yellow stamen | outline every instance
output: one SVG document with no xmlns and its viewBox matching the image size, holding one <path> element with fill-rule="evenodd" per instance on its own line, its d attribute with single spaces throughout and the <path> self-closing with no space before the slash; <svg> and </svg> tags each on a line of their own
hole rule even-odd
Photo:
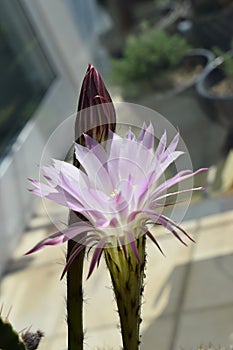
<svg viewBox="0 0 233 350">
<path fill-rule="evenodd" d="M 117 189 L 114 189 L 110 195 L 111 198 L 114 198 L 118 192 Z"/>
</svg>

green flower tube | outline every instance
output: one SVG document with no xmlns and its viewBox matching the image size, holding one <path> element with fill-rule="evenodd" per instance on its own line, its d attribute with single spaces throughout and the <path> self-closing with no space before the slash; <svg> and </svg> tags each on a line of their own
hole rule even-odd
<svg viewBox="0 0 233 350">
<path fill-rule="evenodd" d="M 145 249 L 146 238 L 143 236 L 136 240 L 136 244 L 139 258 L 140 258 L 140 264 L 135 256 L 131 248 L 130 244 L 124 246 L 124 248 L 119 246 L 112 248 L 107 248 L 104 250 L 106 263 L 110 273 L 119 314 L 120 320 L 123 349 L 132 350 L 137 350 L 140 344 L 141 302 L 143 290 L 143 283 L 145 263 L 146 258 Z"/>
</svg>

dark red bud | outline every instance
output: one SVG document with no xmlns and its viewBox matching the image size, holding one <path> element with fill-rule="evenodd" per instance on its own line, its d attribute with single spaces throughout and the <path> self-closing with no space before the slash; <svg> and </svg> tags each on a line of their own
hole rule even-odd
<svg viewBox="0 0 233 350">
<path fill-rule="evenodd" d="M 100 75 L 97 70 L 93 66 L 89 64 L 87 71 L 82 84 L 78 105 L 78 111 L 76 119 L 75 128 L 75 138 L 78 143 L 84 144 L 84 139 L 82 134 L 85 133 L 96 139 L 99 142 L 106 140 L 108 136 L 108 130 L 114 131 L 116 126 L 116 115 L 113 103 L 108 91 Z"/>
</svg>

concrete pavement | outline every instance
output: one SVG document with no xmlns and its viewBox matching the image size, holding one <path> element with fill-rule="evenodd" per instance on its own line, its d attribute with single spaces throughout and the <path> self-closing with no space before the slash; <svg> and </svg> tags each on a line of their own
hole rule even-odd
<svg viewBox="0 0 233 350">
<path fill-rule="evenodd" d="M 233 345 L 233 211 L 228 206 L 226 212 L 196 218 L 183 223 L 183 227 L 195 238 L 196 244 L 190 243 L 188 247 L 184 246 L 163 229 L 155 227 L 154 231 L 167 257 L 163 257 L 152 243 L 148 243 L 147 252 L 148 252 L 144 299 L 142 311 L 142 350 L 159 349 L 163 350 L 196 349 L 201 345 L 210 343 L 227 347 Z M 0 285 L 0 305 L 4 304 L 5 314 L 12 305 L 10 319 L 16 330 L 22 330 L 30 326 L 32 331 L 39 329 L 45 332 L 45 337 L 41 343 L 40 350 L 66 350 L 66 329 L 65 290 L 66 282 L 59 280 L 65 261 L 65 245 L 57 247 L 49 247 L 33 255 L 25 257 L 22 255 L 36 242 L 55 230 L 41 205 L 35 217 L 33 217 L 6 270 Z M 99 269 L 95 271 L 89 280 L 84 282 L 85 310 L 85 349 L 120 349 L 121 342 L 120 333 L 117 328 L 118 318 L 109 276 L 103 259 L 100 265 Z M 68 214 L 56 206 L 51 205 L 51 210 L 59 216 L 64 217 Z"/>
</svg>

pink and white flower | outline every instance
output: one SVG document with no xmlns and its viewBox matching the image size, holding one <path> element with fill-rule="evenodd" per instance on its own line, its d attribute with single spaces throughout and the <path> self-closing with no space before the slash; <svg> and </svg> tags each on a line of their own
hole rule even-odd
<svg viewBox="0 0 233 350">
<path fill-rule="evenodd" d="M 31 191 L 35 194 L 58 203 L 82 215 L 87 221 L 80 220 L 62 232 L 58 232 L 43 240 L 26 254 L 37 251 L 47 245 L 55 245 L 71 239 L 77 240 L 77 244 L 66 265 L 63 275 L 79 252 L 87 246 L 94 249 L 88 276 L 88 278 L 99 263 L 103 249 L 118 246 L 126 253 L 125 245 L 129 243 L 136 258 L 140 262 L 135 241 L 142 235 L 146 235 L 161 249 L 150 230 L 151 224 L 155 223 L 163 226 L 184 244 L 181 234 L 191 238 L 182 228 L 162 213 L 165 200 L 182 192 L 180 191 L 172 193 L 166 192 L 173 186 L 185 180 L 206 169 L 204 168 L 194 172 L 187 170 L 180 171 L 171 178 L 161 181 L 167 168 L 181 156 L 183 152 L 177 150 L 179 139 L 178 133 L 167 147 L 166 131 L 154 150 L 154 131 L 151 123 L 148 127 L 144 124 L 140 134 L 137 138 L 130 128 L 127 135 L 123 138 L 114 133 L 110 133 L 109 139 L 103 146 L 88 135 L 84 135 L 86 147 L 75 143 L 75 155 L 81 166 L 80 169 L 63 161 L 53 160 L 53 165 L 42 168 L 47 184 L 30 180 L 34 187 Z M 201 190 L 202 186 L 182 191 Z"/>
</svg>

